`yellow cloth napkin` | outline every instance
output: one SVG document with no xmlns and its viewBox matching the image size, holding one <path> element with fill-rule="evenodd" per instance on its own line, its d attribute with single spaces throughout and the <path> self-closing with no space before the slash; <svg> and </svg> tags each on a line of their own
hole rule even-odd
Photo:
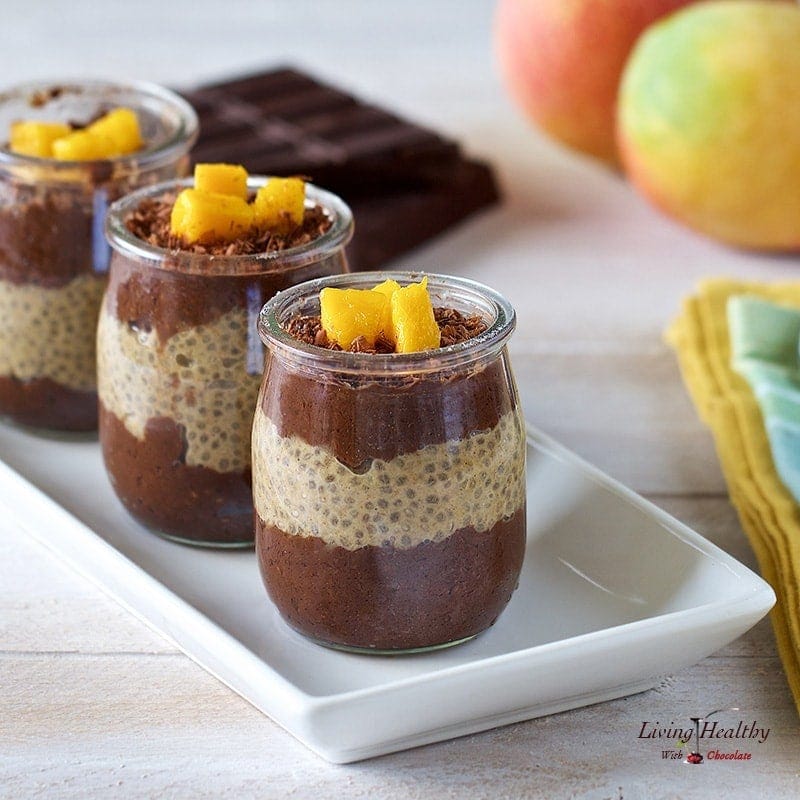
<svg viewBox="0 0 800 800">
<path fill-rule="evenodd" d="M 727 319 L 727 300 L 732 295 L 745 294 L 800 307 L 800 283 L 770 285 L 715 279 L 702 282 L 696 294 L 685 301 L 680 315 L 667 332 L 666 339 L 677 351 L 682 374 L 700 416 L 712 431 L 732 501 L 758 560 L 762 574 L 775 590 L 778 602 L 771 613 L 779 651 L 797 707 L 800 713 L 800 510 L 780 480 L 775 469 L 760 410 L 747 382 L 732 369 Z"/>
</svg>

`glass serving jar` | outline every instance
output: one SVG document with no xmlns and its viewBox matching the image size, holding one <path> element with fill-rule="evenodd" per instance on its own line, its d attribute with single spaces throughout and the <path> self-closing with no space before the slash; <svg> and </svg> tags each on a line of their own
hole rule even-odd
<svg viewBox="0 0 800 800">
<path fill-rule="evenodd" d="M 257 556 L 266 589 L 287 623 L 320 644 L 361 652 L 412 652 L 458 644 L 493 625 L 517 586 L 525 549 L 525 428 L 506 345 L 516 323 L 512 306 L 498 294 L 476 282 L 431 274 L 427 285 L 434 305 L 483 316 L 488 328 L 475 338 L 435 350 L 405 354 L 381 354 L 332 351 L 298 341 L 285 331 L 285 324 L 298 315 L 319 315 L 319 293 L 323 287 L 368 288 L 390 277 L 401 283 L 420 279 L 416 274 L 382 272 L 340 276 L 312 281 L 276 295 L 260 313 L 259 331 L 268 351 L 254 422 L 252 447 Z"/>
<path fill-rule="evenodd" d="M 140 190 L 113 204 L 107 218 L 107 234 L 113 249 L 108 289 L 101 310 L 97 337 L 100 438 L 106 468 L 116 494 L 131 514 L 159 534 L 184 543 L 216 547 L 253 546 L 253 528 L 250 456 L 250 433 L 265 353 L 257 332 L 258 315 L 263 303 L 278 291 L 310 278 L 339 273 L 346 269 L 344 249 L 354 229 L 350 210 L 339 198 L 312 185 L 306 187 L 306 207 L 320 205 L 332 225 L 309 243 L 276 252 L 224 256 L 165 249 L 149 244 L 129 231 L 125 223 L 144 201 L 172 196 L 193 183 L 190 178 Z M 255 192 L 267 178 L 250 178 L 249 188 Z"/>
<path fill-rule="evenodd" d="M 135 110 L 146 147 L 134 154 L 107 160 L 73 162 L 24 156 L 0 148 L 0 415 L 25 425 L 69 431 L 89 431 L 97 428 L 95 335 L 99 306 L 106 282 L 110 251 L 102 231 L 107 204 L 134 188 L 186 174 L 189 150 L 197 137 L 197 118 L 192 108 L 176 94 L 157 86 L 143 83 L 120 84 L 93 82 L 22 85 L 0 94 L 0 141 L 7 136 L 12 122 L 23 119 L 83 124 L 120 105 Z"/>
</svg>

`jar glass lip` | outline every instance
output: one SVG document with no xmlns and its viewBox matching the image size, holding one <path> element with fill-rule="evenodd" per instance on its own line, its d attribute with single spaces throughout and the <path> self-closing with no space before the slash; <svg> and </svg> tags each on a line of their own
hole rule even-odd
<svg viewBox="0 0 800 800">
<path fill-rule="evenodd" d="M 109 159 L 81 161 L 64 161 L 19 154 L 0 147 L 0 166 L 47 167 L 49 175 L 56 179 L 62 174 L 73 179 L 76 169 L 90 170 L 93 165 L 112 163 L 124 167 L 129 166 L 138 170 L 153 169 L 169 163 L 189 151 L 198 136 L 199 125 L 196 113 L 192 106 L 178 94 L 160 85 L 144 81 L 119 82 L 102 80 L 65 80 L 63 81 L 31 82 L 19 84 L 0 92 L 0 106 L 13 100 L 51 94 L 56 98 L 78 96 L 83 93 L 101 99 L 105 94 L 110 99 L 117 95 L 140 96 L 141 104 L 150 103 L 170 112 L 177 118 L 174 129 L 168 137 L 157 145 L 134 153 Z"/>
<path fill-rule="evenodd" d="M 337 196 L 310 183 L 306 183 L 306 207 L 320 206 L 332 222 L 329 229 L 312 241 L 287 249 L 260 253 L 229 255 L 200 254 L 189 251 L 173 250 L 150 244 L 129 231 L 125 224 L 127 217 L 136 210 L 143 200 L 157 198 L 165 194 L 194 186 L 194 179 L 190 177 L 170 180 L 138 189 L 118 200 L 109 207 L 105 223 L 106 238 L 114 250 L 129 258 L 151 262 L 152 266 L 173 271 L 207 275 L 238 275 L 283 272 L 296 268 L 301 268 L 342 250 L 351 239 L 353 232 L 353 217 L 350 208 Z M 248 189 L 255 192 L 269 180 L 271 176 L 249 176 Z"/>
<path fill-rule="evenodd" d="M 506 344 L 516 325 L 515 311 L 509 301 L 494 289 L 471 279 L 417 270 L 397 270 L 341 274 L 307 281 L 277 293 L 261 309 L 258 327 L 262 341 L 273 354 L 309 369 L 363 377 L 398 377 L 454 369 L 497 354 Z M 432 350 L 409 353 L 376 354 L 329 350 L 299 341 L 287 332 L 282 324 L 297 313 L 308 313 L 309 306 L 318 313 L 320 291 L 326 287 L 368 289 L 390 278 L 403 285 L 423 279 L 428 278 L 428 288 L 435 306 L 443 301 L 466 308 L 487 318 L 487 329 L 471 339 Z"/>
</svg>

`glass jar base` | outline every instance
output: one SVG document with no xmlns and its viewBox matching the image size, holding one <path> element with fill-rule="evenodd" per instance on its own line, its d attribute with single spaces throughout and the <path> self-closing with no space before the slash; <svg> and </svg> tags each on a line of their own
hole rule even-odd
<svg viewBox="0 0 800 800">
<path fill-rule="evenodd" d="M 325 641 L 305 634 L 290 626 L 303 638 L 316 644 L 334 650 L 359 655 L 401 656 L 427 653 L 446 649 L 460 645 L 475 639 L 481 632 L 462 638 L 442 643 L 413 648 L 386 649 L 347 645 Z"/>
<path fill-rule="evenodd" d="M 210 550 L 238 550 L 253 549 L 255 545 L 254 540 L 237 541 L 229 542 L 221 542 L 192 539 L 164 532 L 147 526 L 147 531 L 161 538 L 174 543 L 186 546 Z"/>
</svg>

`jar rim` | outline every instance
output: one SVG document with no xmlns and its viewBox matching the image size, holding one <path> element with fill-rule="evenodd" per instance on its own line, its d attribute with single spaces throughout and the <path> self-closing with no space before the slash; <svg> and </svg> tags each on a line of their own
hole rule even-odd
<svg viewBox="0 0 800 800">
<path fill-rule="evenodd" d="M 516 326 L 516 315 L 513 307 L 503 295 L 482 283 L 467 278 L 418 270 L 393 270 L 341 274 L 310 280 L 277 293 L 261 309 L 258 326 L 260 338 L 270 352 L 313 370 L 362 377 L 404 377 L 417 374 L 443 371 L 465 366 L 495 355 L 505 346 Z M 350 288 L 370 288 L 388 279 L 392 279 L 403 285 L 421 280 L 424 276 L 428 278 L 428 289 L 432 294 L 446 289 L 456 293 L 463 299 L 492 312 L 493 318 L 484 332 L 464 341 L 431 350 L 408 353 L 370 353 L 330 350 L 303 342 L 290 335 L 282 325 L 281 315 L 304 300 L 313 299 L 325 287 Z"/>
<path fill-rule="evenodd" d="M 59 96 L 69 92 L 76 93 L 86 91 L 129 91 L 159 102 L 177 113 L 179 123 L 171 136 L 156 147 L 108 159 L 78 161 L 43 158 L 15 153 L 0 147 L 0 166 L 22 167 L 40 167 L 47 164 L 48 174 L 57 179 L 60 174 L 73 181 L 76 168 L 91 170 L 94 165 L 110 163 L 134 167 L 140 170 L 156 169 L 170 163 L 189 151 L 198 137 L 199 123 L 195 109 L 178 94 L 160 85 L 145 81 L 135 81 L 119 82 L 107 80 L 63 80 L 56 81 L 25 82 L 0 92 L 0 105 L 15 98 L 58 90 Z"/>
<path fill-rule="evenodd" d="M 131 233 L 125 225 L 125 220 L 144 200 L 156 198 L 169 192 L 194 187 L 194 179 L 190 177 L 170 180 L 135 190 L 110 205 L 105 219 L 105 232 L 108 242 L 115 251 L 127 257 L 150 262 L 156 268 L 185 273 L 219 276 L 224 275 L 259 275 L 274 272 L 284 273 L 293 269 L 298 269 L 341 251 L 351 240 L 354 226 L 352 213 L 348 205 L 336 195 L 310 183 L 306 183 L 306 207 L 320 206 L 333 223 L 328 230 L 309 242 L 282 250 L 259 253 L 228 255 L 206 254 L 170 249 L 151 244 Z M 250 175 L 247 184 L 249 190 L 256 191 L 273 176 Z"/>
</svg>

